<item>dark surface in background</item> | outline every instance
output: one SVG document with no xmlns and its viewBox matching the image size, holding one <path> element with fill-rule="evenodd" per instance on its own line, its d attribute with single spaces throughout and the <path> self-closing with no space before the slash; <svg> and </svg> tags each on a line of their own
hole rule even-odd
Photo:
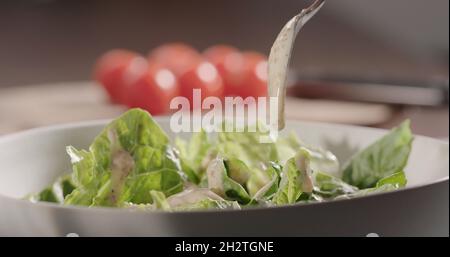
<svg viewBox="0 0 450 257">
<path fill-rule="evenodd" d="M 309 1 L 287 0 L 280 1 L 268 0 L 254 0 L 240 1 L 236 0 L 156 1 L 44 1 L 1 1 L 0 9 L 0 87 L 59 81 L 84 80 L 90 79 L 93 62 L 101 54 L 111 48 L 122 47 L 145 53 L 151 48 L 168 41 L 185 41 L 200 49 L 216 43 L 229 43 L 243 49 L 254 49 L 268 54 L 272 43 L 277 34 L 286 21 L 304 7 Z M 335 17 L 331 3 L 304 27 L 297 42 L 293 64 L 294 68 L 304 73 L 361 74 L 365 76 L 414 77 L 425 77 L 436 74 L 448 74 L 448 56 L 443 58 L 447 63 L 430 65 L 421 63 L 403 53 L 401 49 L 393 49 L 386 46 L 372 36 L 370 32 L 365 32 L 356 29 Z"/>
</svg>

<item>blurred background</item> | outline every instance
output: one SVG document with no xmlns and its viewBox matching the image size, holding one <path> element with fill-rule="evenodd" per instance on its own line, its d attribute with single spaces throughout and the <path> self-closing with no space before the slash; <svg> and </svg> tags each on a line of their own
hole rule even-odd
<svg viewBox="0 0 450 257">
<path fill-rule="evenodd" d="M 298 0 L 256 0 L 130 1 L 9 0 L 0 2 L 0 134 L 50 124 L 79 120 L 114 117 L 125 107 L 108 104 L 104 93 L 82 82 L 91 80 L 95 61 L 105 52 L 114 48 L 125 48 L 145 54 L 151 49 L 166 42 L 179 41 L 187 43 L 200 50 L 215 44 L 229 44 L 244 50 L 254 50 L 268 55 L 272 43 L 284 24 L 310 2 Z M 448 138 L 449 0 L 345 0 L 333 1 L 329 0 L 321 11 L 301 31 L 296 42 L 292 65 L 292 90 L 287 113 L 290 118 L 336 122 L 378 127 L 391 127 L 406 118 L 411 118 L 414 132 L 440 138 Z"/>
</svg>

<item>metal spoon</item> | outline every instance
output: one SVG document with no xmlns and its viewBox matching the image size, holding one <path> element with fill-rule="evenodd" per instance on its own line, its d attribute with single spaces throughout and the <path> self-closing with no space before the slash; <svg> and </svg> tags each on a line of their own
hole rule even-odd
<svg viewBox="0 0 450 257">
<path fill-rule="evenodd" d="M 271 114 L 273 108 L 278 108 L 278 117 L 277 121 L 271 121 L 272 127 L 276 127 L 278 130 L 282 130 L 285 126 L 285 114 L 284 105 L 286 93 L 286 87 L 288 68 L 292 53 L 294 43 L 297 35 L 300 30 L 307 21 L 314 16 L 323 5 L 326 0 L 315 0 L 308 8 L 304 9 L 297 15 L 292 18 L 282 29 L 278 35 L 271 49 L 268 62 L 268 92 L 270 97 L 277 97 L 277 101 L 276 106 L 273 106 L 271 101 Z"/>
</svg>

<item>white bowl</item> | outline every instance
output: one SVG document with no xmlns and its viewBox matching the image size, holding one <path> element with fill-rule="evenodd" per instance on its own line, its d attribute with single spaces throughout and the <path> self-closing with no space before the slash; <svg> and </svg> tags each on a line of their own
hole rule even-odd
<svg viewBox="0 0 450 257">
<path fill-rule="evenodd" d="M 62 236 L 73 233 L 83 236 L 94 236 L 98 235 L 111 236 L 127 235 L 148 236 L 351 236 L 364 236 L 370 233 L 376 233 L 381 236 L 449 236 L 449 146 L 447 142 L 416 135 L 406 171 L 408 182 L 407 188 L 397 191 L 353 199 L 322 203 L 266 208 L 260 208 L 235 211 L 204 211 L 188 213 L 140 212 L 109 208 L 92 208 L 69 206 L 61 206 L 49 203 L 32 203 L 20 199 L 29 193 L 37 192 L 50 183 L 61 173 L 70 170 L 70 163 L 64 147 L 71 144 L 79 148 L 86 148 L 108 121 L 96 121 L 41 128 L 0 137 L 0 236 Z M 295 131 L 303 141 L 312 145 L 319 145 L 334 152 L 338 157 L 343 162 L 359 149 L 369 144 L 384 134 L 386 130 L 331 124 L 306 122 L 288 121 L 286 131 Z M 168 118 L 156 118 L 160 125 L 171 137 Z"/>
</svg>

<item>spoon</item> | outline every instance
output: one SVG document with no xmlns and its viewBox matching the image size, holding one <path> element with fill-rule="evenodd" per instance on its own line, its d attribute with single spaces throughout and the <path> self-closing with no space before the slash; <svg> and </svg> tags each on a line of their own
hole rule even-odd
<svg viewBox="0 0 450 257">
<path fill-rule="evenodd" d="M 300 30 L 318 11 L 324 4 L 325 0 L 315 0 L 309 7 L 304 9 L 297 15 L 287 22 L 278 35 L 271 49 L 268 61 L 268 93 L 271 98 L 276 96 L 276 105 L 270 101 L 270 113 L 274 112 L 278 112 L 278 118 L 274 120 L 271 118 L 271 129 L 282 130 L 285 126 L 285 112 L 284 108 L 285 104 L 287 78 L 288 68 L 292 53 L 294 43 L 297 35 Z"/>
</svg>

